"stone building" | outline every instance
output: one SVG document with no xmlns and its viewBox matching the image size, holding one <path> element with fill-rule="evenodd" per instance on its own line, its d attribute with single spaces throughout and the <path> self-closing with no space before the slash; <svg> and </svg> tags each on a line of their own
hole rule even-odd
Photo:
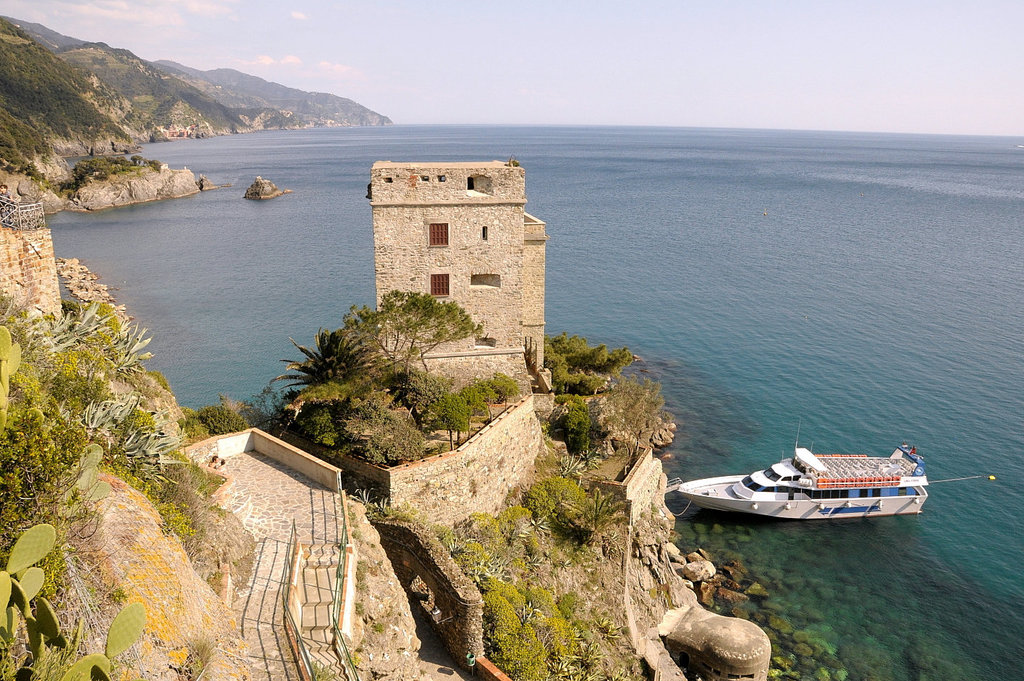
<svg viewBox="0 0 1024 681">
<path fill-rule="evenodd" d="M 497 161 L 476 163 L 396 163 L 382 160 L 372 166 L 369 196 L 373 215 L 377 303 L 389 290 L 424 291 L 444 300 L 457 301 L 483 328 L 482 336 L 440 346 L 427 357 L 428 367 L 462 382 L 503 372 L 515 377 L 526 388 L 531 376 L 543 363 L 546 224 L 525 212 L 525 171 L 517 164 Z"/>
</svg>

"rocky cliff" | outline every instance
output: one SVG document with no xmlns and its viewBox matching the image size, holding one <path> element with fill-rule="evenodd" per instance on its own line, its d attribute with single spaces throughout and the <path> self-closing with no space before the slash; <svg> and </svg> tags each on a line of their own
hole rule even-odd
<svg viewBox="0 0 1024 681">
<path fill-rule="evenodd" d="M 97 524 L 80 533 L 75 548 L 88 569 L 89 579 L 82 593 L 102 589 L 117 595 L 115 600 L 144 603 L 147 615 L 146 628 L 135 659 L 123 661 L 151 681 L 176 681 L 186 669 L 193 667 L 202 658 L 203 678 L 209 680 L 246 680 L 252 677 L 245 661 L 246 649 L 230 610 L 207 583 L 196 574 L 178 539 L 161 531 L 161 516 L 143 495 L 118 478 L 107 476 L 113 491 L 99 504 Z M 101 621 L 107 618 L 102 611 L 92 615 Z"/>
<path fill-rule="evenodd" d="M 174 170 L 164 168 L 158 171 L 146 169 L 138 174 L 114 176 L 105 181 L 90 183 L 78 190 L 72 198 L 67 201 L 66 207 L 71 210 L 89 211 L 157 200 L 191 195 L 199 192 L 199 187 L 194 173 L 186 169 Z"/>
</svg>

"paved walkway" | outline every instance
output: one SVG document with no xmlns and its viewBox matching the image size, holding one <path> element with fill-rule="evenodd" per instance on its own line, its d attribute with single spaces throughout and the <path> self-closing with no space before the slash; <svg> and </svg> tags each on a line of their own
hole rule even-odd
<svg viewBox="0 0 1024 681">
<path fill-rule="evenodd" d="M 340 501 L 334 492 L 288 467 L 254 451 L 229 456 L 222 471 L 230 478 L 223 491 L 222 505 L 236 514 L 257 540 L 256 558 L 250 583 L 238 591 L 234 611 L 250 651 L 249 661 L 256 681 L 284 679 L 288 681 L 299 681 L 300 676 L 284 631 L 284 617 L 281 592 L 292 520 L 296 523 L 298 541 L 305 544 L 338 543 L 341 520 Z M 437 681 L 472 678 L 455 666 L 443 644 L 422 613 L 415 613 L 417 635 L 421 641 L 419 666 L 424 677 Z"/>
<path fill-rule="evenodd" d="M 221 503 L 238 516 L 257 541 L 256 558 L 250 583 L 239 589 L 234 609 L 242 634 L 250 649 L 250 662 L 255 679 L 301 679 L 284 631 L 284 615 L 282 603 L 282 583 L 287 557 L 287 547 L 293 518 L 297 529 L 298 541 L 302 543 L 337 543 L 340 525 L 337 495 L 332 491 L 287 467 L 256 452 L 246 452 L 228 457 L 223 470 L 230 478 Z"/>
</svg>

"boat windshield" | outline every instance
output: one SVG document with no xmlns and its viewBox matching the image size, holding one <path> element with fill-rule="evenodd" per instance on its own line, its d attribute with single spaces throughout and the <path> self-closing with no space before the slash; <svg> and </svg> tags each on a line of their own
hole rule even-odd
<svg viewBox="0 0 1024 681">
<path fill-rule="evenodd" d="M 771 481 L 777 481 L 782 477 L 772 468 L 770 468 L 763 471 L 764 475 Z"/>
</svg>

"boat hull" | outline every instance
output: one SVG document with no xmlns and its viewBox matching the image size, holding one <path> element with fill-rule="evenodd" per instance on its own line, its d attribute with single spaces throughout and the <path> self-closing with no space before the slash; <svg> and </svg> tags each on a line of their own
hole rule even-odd
<svg viewBox="0 0 1024 681">
<path fill-rule="evenodd" d="M 738 496 L 732 489 L 744 476 L 727 476 L 694 481 L 681 484 L 677 491 L 694 505 L 711 510 L 741 513 L 784 519 L 815 519 L 850 518 L 918 514 L 922 510 L 927 494 L 923 493 L 916 496 L 855 499 L 844 500 L 840 499 L 828 500 L 773 498 L 755 493 L 748 497 Z"/>
</svg>

